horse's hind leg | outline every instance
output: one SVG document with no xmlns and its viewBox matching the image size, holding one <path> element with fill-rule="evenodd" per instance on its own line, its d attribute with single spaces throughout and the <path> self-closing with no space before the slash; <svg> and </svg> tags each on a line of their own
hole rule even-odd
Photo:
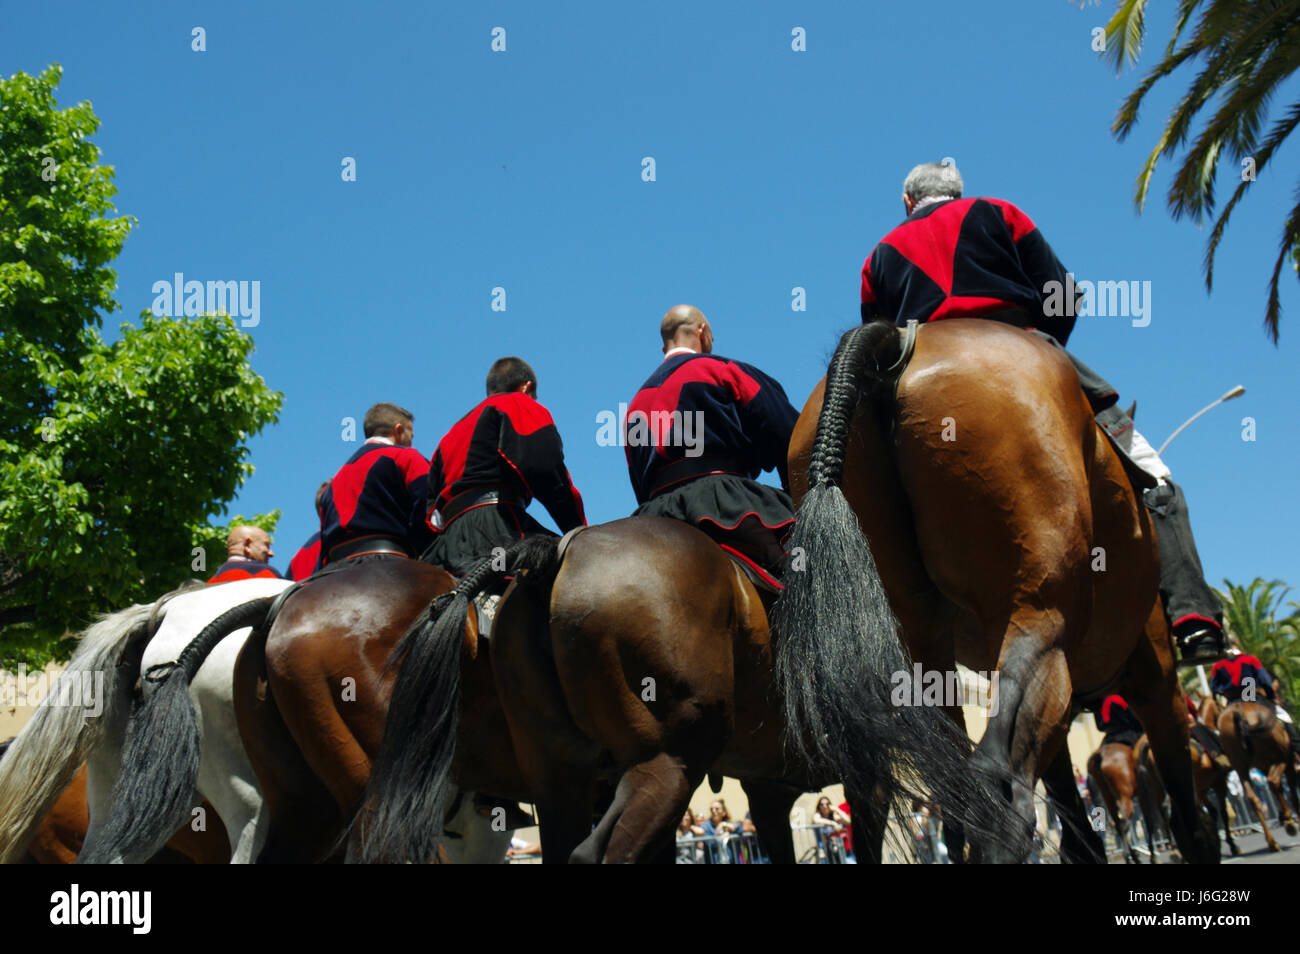
<svg viewBox="0 0 1300 954">
<path fill-rule="evenodd" d="M 748 799 L 759 840 L 770 862 L 774 864 L 794 864 L 796 860 L 789 814 L 800 793 L 797 789 L 783 784 L 742 779 L 742 787 Z"/>
<path fill-rule="evenodd" d="M 1074 779 L 1068 748 L 1063 746 L 1042 775 L 1042 779 L 1049 796 L 1053 799 L 1062 823 L 1060 855 L 1063 863 L 1074 863 L 1105 864 L 1105 845 L 1092 825 Z"/>
<path fill-rule="evenodd" d="M 572 855 L 575 862 L 633 863 L 649 861 L 673 861 L 675 852 L 664 850 L 665 837 L 671 843 L 674 831 L 688 804 L 691 794 L 704 778 L 704 769 L 690 769 L 680 757 L 663 752 L 632 766 L 621 777 L 612 803 L 596 827 Z"/>
<path fill-rule="evenodd" d="M 1051 646 L 1055 642 L 1050 633 L 1035 634 L 1035 629 L 1049 625 L 1048 618 L 1032 620 L 1018 612 L 1007 629 L 1008 637 L 998 668 L 994 711 L 984 735 L 971 760 L 972 769 L 1003 777 L 1002 789 L 1009 810 L 1019 823 L 1019 838 L 1015 846 L 977 846 L 981 862 L 1019 863 L 1029 855 L 1037 819 L 1034 803 L 1034 787 L 1040 769 L 1050 764 L 1059 746 L 1064 744 L 1071 695 L 1070 682 L 1064 654 Z"/>
<path fill-rule="evenodd" d="M 1175 671 L 1172 646 L 1162 606 L 1157 600 L 1148 619 L 1144 632 L 1124 671 L 1120 692 L 1128 702 L 1146 730 L 1152 755 L 1171 804 L 1171 828 L 1178 847 L 1188 863 L 1217 863 L 1219 859 L 1217 836 L 1205 826 L 1197 804 L 1191 761 L 1185 704 Z"/>
<path fill-rule="evenodd" d="M 1268 773 L 1267 777 L 1270 788 L 1279 807 L 1279 817 L 1287 833 L 1294 836 L 1300 833 L 1295 817 L 1282 786 L 1282 778 L 1288 767 L 1290 760 L 1290 753 L 1288 748 L 1284 753 L 1284 761 L 1275 764 Z M 1292 766 L 1288 781 L 1294 786 L 1295 780 L 1294 768 Z"/>
<path fill-rule="evenodd" d="M 1234 857 L 1240 855 L 1241 851 L 1233 839 L 1228 811 L 1228 795 L 1226 774 L 1219 774 L 1213 786 L 1214 800 L 1214 810 L 1221 822 L 1230 853 Z M 1207 796 L 1207 804 L 1211 804 Z"/>
</svg>

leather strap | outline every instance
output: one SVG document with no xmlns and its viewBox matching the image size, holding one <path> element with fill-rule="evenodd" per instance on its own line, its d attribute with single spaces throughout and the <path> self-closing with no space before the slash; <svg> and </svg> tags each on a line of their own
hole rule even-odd
<svg viewBox="0 0 1300 954">
<path fill-rule="evenodd" d="M 410 554 L 403 543 L 393 539 L 380 536 L 372 536 L 344 542 L 333 547 L 329 552 L 327 562 L 336 562 L 357 556 L 375 553 L 392 553 L 409 557 Z"/>
<path fill-rule="evenodd" d="M 472 488 L 459 494 L 438 510 L 441 516 L 441 523 L 444 530 L 454 520 L 472 507 L 488 504 L 501 504 L 512 505 L 525 510 L 526 504 L 515 491 L 507 488 Z"/>
</svg>

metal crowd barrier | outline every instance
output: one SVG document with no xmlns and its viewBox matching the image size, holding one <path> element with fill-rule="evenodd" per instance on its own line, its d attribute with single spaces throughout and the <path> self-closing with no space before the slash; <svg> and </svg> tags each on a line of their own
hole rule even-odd
<svg viewBox="0 0 1300 954">
<path fill-rule="evenodd" d="M 760 846 L 757 836 L 752 833 L 733 833 L 720 836 L 693 836 L 677 839 L 677 864 L 765 864 L 770 862 Z"/>
</svg>

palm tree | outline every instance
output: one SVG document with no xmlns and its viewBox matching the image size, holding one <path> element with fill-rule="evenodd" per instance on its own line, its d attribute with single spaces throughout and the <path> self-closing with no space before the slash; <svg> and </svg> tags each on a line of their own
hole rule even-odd
<svg viewBox="0 0 1300 954">
<path fill-rule="evenodd" d="M 1166 198 L 1174 219 L 1187 215 L 1199 224 L 1215 212 L 1215 176 L 1225 155 L 1232 163 L 1232 176 L 1243 178 L 1216 220 L 1208 244 L 1204 264 L 1207 289 L 1212 289 L 1215 254 L 1232 214 L 1250 184 L 1300 122 L 1300 100 L 1287 106 L 1265 134 L 1261 135 L 1269 106 L 1280 85 L 1300 66 L 1300 0 L 1179 0 L 1173 32 L 1162 58 L 1123 103 L 1111 131 L 1122 141 L 1134 130 L 1142 102 L 1155 84 L 1186 64 L 1201 68 L 1171 113 L 1161 135 L 1137 178 L 1135 202 L 1140 212 L 1144 206 L 1158 160 L 1186 151 Z M 1106 28 L 1106 56 L 1118 72 L 1137 61 L 1144 37 L 1147 0 L 1122 0 Z M 1276 344 L 1281 307 L 1277 288 L 1282 267 L 1289 259 L 1300 270 L 1300 203 L 1288 212 L 1271 278 L 1265 320 L 1266 329 Z M 1200 133 L 1189 142 L 1191 127 L 1213 99 L 1212 113 Z"/>
<path fill-rule="evenodd" d="M 1287 700 L 1297 700 L 1296 690 L 1300 688 L 1300 618 L 1300 604 L 1290 601 L 1287 605 L 1293 609 L 1288 616 L 1279 618 L 1283 601 L 1291 590 L 1278 580 L 1267 582 L 1257 577 L 1250 585 L 1243 587 L 1224 580 L 1227 591 L 1215 590 L 1223 606 L 1228 632 L 1236 638 L 1242 650 L 1256 656 L 1281 683 Z"/>
</svg>

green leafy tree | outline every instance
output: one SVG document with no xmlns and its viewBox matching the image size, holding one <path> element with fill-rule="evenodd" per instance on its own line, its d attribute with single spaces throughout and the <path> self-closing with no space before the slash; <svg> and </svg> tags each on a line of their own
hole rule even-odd
<svg viewBox="0 0 1300 954">
<path fill-rule="evenodd" d="M 194 574 L 195 555 L 224 537 L 225 529 L 208 525 L 252 471 L 245 440 L 275 420 L 282 401 L 248 365 L 252 342 L 227 315 L 172 319 L 143 314 L 139 328 L 123 323 L 118 341 L 108 345 L 99 334 L 103 314 L 115 311 L 116 274 L 110 266 L 136 220 L 115 215 L 113 173 L 88 138 L 99 126 L 88 102 L 60 110 L 54 96 L 62 71 L 54 65 L 35 78 L 21 72 L 0 82 L 0 666 L 39 666 L 72 650 L 58 639 L 99 613 L 153 598 Z M 278 513 L 248 521 L 274 524 Z"/>
<path fill-rule="evenodd" d="M 1232 214 L 1246 192 L 1300 122 L 1300 100 L 1291 103 L 1268 125 L 1269 105 L 1300 64 L 1300 1 L 1282 0 L 1179 0 L 1173 32 L 1161 59 L 1122 104 L 1112 130 L 1121 142 L 1134 130 L 1144 98 L 1159 82 L 1184 67 L 1198 69 L 1167 119 L 1165 126 L 1137 179 L 1135 201 L 1140 211 L 1144 206 L 1158 160 L 1183 155 L 1167 195 L 1167 204 L 1175 220 L 1186 215 L 1198 224 L 1215 214 L 1216 182 L 1222 158 L 1229 159 L 1229 179 L 1237 181 L 1232 196 L 1215 219 L 1205 254 L 1204 272 L 1207 289 L 1212 289 L 1215 256 Z M 1122 0 L 1106 28 L 1106 57 L 1118 71 L 1138 60 L 1146 31 L 1147 0 Z M 1289 261 L 1300 271 L 1300 205 L 1298 201 L 1285 215 L 1278 254 L 1269 283 L 1265 319 L 1266 330 L 1276 343 L 1281 309 L 1278 285 L 1282 269 Z M 1203 118 L 1204 125 L 1193 138 L 1193 127 Z"/>
<path fill-rule="evenodd" d="M 1229 633 L 1236 639 L 1242 651 L 1257 656 L 1265 666 L 1283 685 L 1283 691 L 1289 701 L 1300 699 L 1296 693 L 1300 686 L 1300 605 L 1290 601 L 1291 612 L 1283 617 L 1283 602 L 1291 590 L 1278 580 L 1267 582 L 1258 577 L 1245 587 L 1224 579 L 1225 590 L 1215 590 L 1223 606 L 1225 622 Z"/>
</svg>

